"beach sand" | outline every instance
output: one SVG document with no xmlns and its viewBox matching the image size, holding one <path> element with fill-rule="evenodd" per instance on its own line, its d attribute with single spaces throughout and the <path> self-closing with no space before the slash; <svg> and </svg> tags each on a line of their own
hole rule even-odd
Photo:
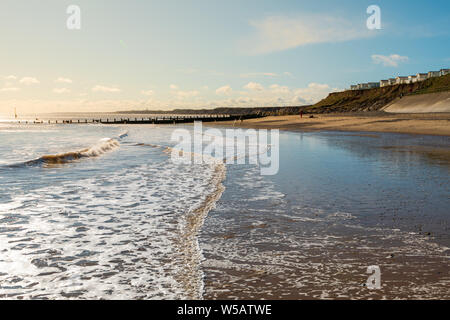
<svg viewBox="0 0 450 320">
<path fill-rule="evenodd" d="M 246 120 L 242 122 L 237 121 L 221 122 L 220 125 L 241 127 L 245 128 L 276 129 L 294 131 L 312 131 L 316 130 L 325 131 L 346 131 L 369 132 L 383 132 L 432 135 L 450 136 L 450 113 L 397 114 L 378 112 L 372 113 L 346 114 L 322 114 L 314 115 L 314 118 L 309 118 L 310 115 L 304 115 L 301 119 L 299 115 L 283 116 L 274 116 L 262 118 Z"/>
</svg>

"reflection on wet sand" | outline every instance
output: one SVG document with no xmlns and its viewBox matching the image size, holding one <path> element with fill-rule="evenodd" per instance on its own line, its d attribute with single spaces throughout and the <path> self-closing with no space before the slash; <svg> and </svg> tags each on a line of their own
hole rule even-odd
<svg viewBox="0 0 450 320">
<path fill-rule="evenodd" d="M 377 138 L 363 134 L 309 133 L 287 133 L 280 135 L 280 173 L 274 177 L 260 177 L 256 169 L 230 166 L 225 184 L 226 189 L 215 210 L 211 211 L 202 230 L 200 243 L 205 259 L 202 265 L 205 275 L 205 299 L 338 299 L 342 298 L 361 299 L 450 299 L 448 288 L 450 281 L 449 255 L 450 238 L 448 209 L 449 205 L 448 152 L 448 141 L 435 137 L 427 138 L 380 134 Z M 381 290 L 370 290 L 366 287 L 367 267 L 375 264 L 381 268 Z M 402 145 L 417 145 L 402 149 Z"/>
<path fill-rule="evenodd" d="M 446 148 L 433 147 L 419 146 L 387 146 L 382 148 L 390 151 L 404 153 L 410 156 L 416 156 L 422 160 L 431 162 L 433 164 L 438 164 L 450 167 L 450 149 Z"/>
</svg>

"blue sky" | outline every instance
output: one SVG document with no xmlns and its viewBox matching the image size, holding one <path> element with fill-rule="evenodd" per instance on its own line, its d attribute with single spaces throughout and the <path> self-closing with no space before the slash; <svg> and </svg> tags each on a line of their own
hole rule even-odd
<svg viewBox="0 0 450 320">
<path fill-rule="evenodd" d="M 450 1 L 282 1 L 243 0 L 239 1 L 191 0 L 164 1 L 34 0 L 3 0 L 0 4 L 0 37 L 2 41 L 0 77 L 0 113 L 9 113 L 13 106 L 26 112 L 112 111 L 130 109 L 210 108 L 220 106 L 249 106 L 298 105 L 312 103 L 322 98 L 332 91 L 347 88 L 352 83 L 374 81 L 399 75 L 408 75 L 450 66 Z M 367 30 L 367 7 L 374 4 L 381 8 L 382 30 Z M 78 5 L 81 11 L 81 30 L 68 30 L 66 24 L 69 15 L 65 12 L 69 5 Z"/>
</svg>

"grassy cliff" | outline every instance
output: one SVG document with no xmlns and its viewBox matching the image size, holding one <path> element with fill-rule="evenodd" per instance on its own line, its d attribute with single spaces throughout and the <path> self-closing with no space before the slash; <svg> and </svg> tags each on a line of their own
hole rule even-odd
<svg viewBox="0 0 450 320">
<path fill-rule="evenodd" d="M 366 90 L 358 90 L 332 93 L 327 97 L 316 104 L 307 108 L 307 112 L 314 113 L 349 112 L 372 111 L 379 110 L 397 98 L 403 96 L 408 95 L 423 94 L 450 91 L 450 75 L 433 78 L 420 82 L 411 84 L 396 85 L 385 87 Z"/>
</svg>

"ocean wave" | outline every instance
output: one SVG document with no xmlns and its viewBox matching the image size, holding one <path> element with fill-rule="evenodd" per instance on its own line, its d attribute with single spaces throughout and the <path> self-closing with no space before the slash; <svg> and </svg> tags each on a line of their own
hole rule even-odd
<svg viewBox="0 0 450 320">
<path fill-rule="evenodd" d="M 89 148 L 84 149 L 75 151 L 71 151 L 59 154 L 49 155 L 45 155 L 33 160 L 7 165 L 6 167 L 12 168 L 32 166 L 49 166 L 63 164 L 79 160 L 85 158 L 91 158 L 100 156 L 119 147 L 120 145 L 118 141 L 114 139 L 108 138 L 104 138 L 94 145 Z"/>
</svg>

